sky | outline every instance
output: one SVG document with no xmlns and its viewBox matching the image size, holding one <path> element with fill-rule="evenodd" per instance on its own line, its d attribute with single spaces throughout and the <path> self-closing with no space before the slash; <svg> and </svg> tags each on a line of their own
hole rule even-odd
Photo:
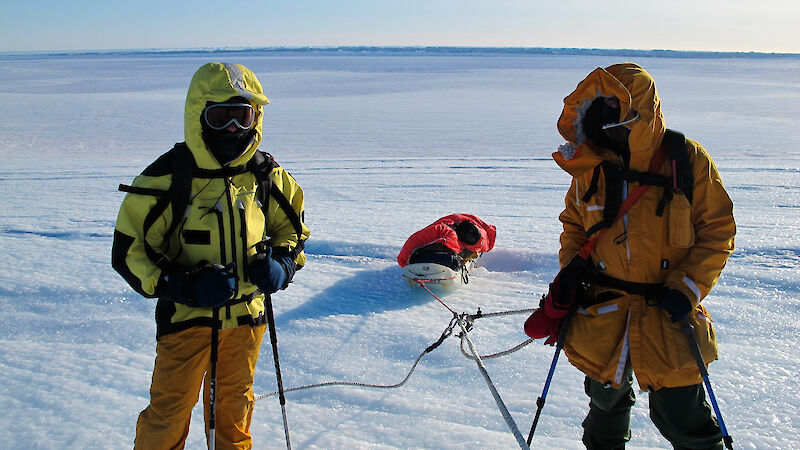
<svg viewBox="0 0 800 450">
<path fill-rule="evenodd" d="M 663 2 L 612 0 L 573 0 L 551 1 L 515 0 L 416 0 L 394 1 L 362 0 L 298 0 L 294 1 L 240 0 L 235 2 L 139 0 L 91 0 L 67 3 L 62 0 L 0 0 L 0 52 L 37 51 L 244 47 L 353 46 L 484 46 L 651 49 L 800 53 L 800 2 L 793 0 L 672 0 Z"/>
</svg>

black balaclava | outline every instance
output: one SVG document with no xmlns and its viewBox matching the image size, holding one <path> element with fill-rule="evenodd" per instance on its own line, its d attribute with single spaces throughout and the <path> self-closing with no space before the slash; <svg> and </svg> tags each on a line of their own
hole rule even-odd
<svg viewBox="0 0 800 450">
<path fill-rule="evenodd" d="M 602 129 L 602 125 L 618 123 L 620 120 L 620 109 L 608 106 L 604 97 L 597 97 L 586 111 L 583 121 L 583 129 L 588 138 L 597 146 L 608 149 L 620 155 L 627 161 L 630 153 L 627 137 L 630 131 L 623 126 L 616 127 L 610 132 Z"/>
<path fill-rule="evenodd" d="M 225 130 L 216 130 L 208 126 L 201 113 L 202 137 L 207 146 L 220 165 L 225 166 L 243 154 L 251 140 L 255 135 L 256 131 L 254 126 L 249 129 L 238 129 L 233 132 Z M 248 103 L 250 102 L 242 97 L 234 97 L 222 103 Z M 208 105 L 215 104 L 209 101 Z"/>
</svg>

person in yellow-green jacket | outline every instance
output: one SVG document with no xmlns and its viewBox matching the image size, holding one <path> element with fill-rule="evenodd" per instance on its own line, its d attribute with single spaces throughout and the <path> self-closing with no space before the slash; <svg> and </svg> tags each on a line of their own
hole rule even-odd
<svg viewBox="0 0 800 450">
<path fill-rule="evenodd" d="M 708 296 L 734 248 L 735 225 L 732 204 L 713 161 L 701 144 L 681 136 L 670 157 L 651 168 L 657 152 L 667 152 L 668 143 L 676 133 L 667 130 L 653 78 L 637 64 L 626 63 L 593 70 L 566 99 L 557 127 L 567 142 L 553 156 L 557 164 L 573 177 L 560 218 L 563 225 L 559 258 L 563 271 L 581 267 L 576 255 L 599 230 L 606 228 L 591 251 L 588 270 L 575 270 L 574 276 L 588 288 L 568 326 L 562 348 L 572 364 L 585 374 L 585 393 L 591 398 L 589 412 L 583 423 L 583 442 L 588 449 L 622 449 L 630 438 L 630 413 L 635 398 L 632 386 L 634 373 L 641 389 L 649 392 L 650 417 L 660 432 L 677 449 L 722 448 L 722 433 L 705 399 L 701 375 L 686 335 L 679 323 L 688 318 L 706 365 L 717 358 L 717 343 L 711 317 L 701 301 Z M 622 202 L 645 184 L 644 194 L 625 212 Z"/>
<path fill-rule="evenodd" d="M 158 299 L 155 310 L 157 342 L 149 405 L 139 416 L 134 446 L 138 449 L 182 449 L 188 434 L 191 412 L 203 386 L 207 437 L 213 435 L 216 448 L 251 448 L 250 425 L 254 405 L 252 389 L 254 372 L 271 305 L 269 296 L 289 285 L 296 270 L 305 264 L 303 246 L 310 233 L 304 222 L 304 193 L 294 178 L 269 155 L 257 150 L 261 142 L 264 106 L 269 103 L 255 74 L 244 66 L 209 62 L 198 69 L 191 81 L 185 102 L 184 140 L 147 167 L 129 186 L 120 186 L 127 194 L 121 205 L 114 233 L 111 265 L 142 296 Z M 216 420 L 213 428 L 209 426 L 210 416 Z"/>
</svg>

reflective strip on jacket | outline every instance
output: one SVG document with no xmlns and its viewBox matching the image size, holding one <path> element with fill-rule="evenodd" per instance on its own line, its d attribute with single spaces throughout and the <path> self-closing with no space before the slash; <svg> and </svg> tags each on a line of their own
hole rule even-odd
<svg viewBox="0 0 800 450">
<path fill-rule="evenodd" d="M 601 237 L 591 255 L 594 264 L 602 267 L 605 275 L 630 282 L 660 284 L 682 291 L 696 308 L 689 316 L 706 363 L 717 359 L 717 345 L 711 317 L 700 303 L 712 289 L 734 248 L 735 225 L 732 206 L 712 159 L 697 142 L 686 140 L 695 182 L 691 205 L 684 195 L 675 195 L 660 218 L 655 214 L 664 190 L 659 186 L 652 186 L 639 201 Z M 587 239 L 585 232 L 602 220 L 605 201 L 604 175 L 599 176 L 597 192 L 585 203 L 582 199 L 591 183 L 593 168 L 605 160 L 620 164 L 619 157 L 612 152 L 595 147 L 584 135 L 580 125 L 585 111 L 596 97 L 617 96 L 621 105 L 620 121 L 637 113 L 641 116 L 629 125 L 630 169 L 646 172 L 655 151 L 660 147 L 665 128 L 653 79 L 638 65 L 627 63 L 596 69 L 564 101 L 565 106 L 558 123 L 559 131 L 568 142 L 553 154 L 555 161 L 573 177 L 560 218 L 563 226 L 559 259 L 563 267 L 571 260 Z M 667 313 L 641 296 L 620 292 L 597 295 L 612 289 L 592 285 L 590 296 L 601 302 L 578 310 L 571 324 L 564 349 L 571 363 L 591 378 L 618 386 L 626 358 L 630 357 L 638 382 L 643 389 L 692 385 L 702 381 L 687 340 L 678 323 L 672 323 Z M 672 177 L 672 169 L 666 163 L 659 173 Z M 629 194 L 638 184 L 626 183 L 624 193 Z"/>
<path fill-rule="evenodd" d="M 128 193 L 122 203 L 116 225 L 114 251 L 126 279 L 136 291 L 147 297 L 160 297 L 159 282 L 163 270 L 146 253 L 144 241 L 168 257 L 171 262 L 190 269 L 203 260 L 219 264 L 236 263 L 237 284 L 232 304 L 221 308 L 222 328 L 230 328 L 246 324 L 264 323 L 264 296 L 258 293 L 249 301 L 236 302 L 235 299 L 248 298 L 258 289 L 247 277 L 247 265 L 256 253 L 255 245 L 269 238 L 271 247 L 293 249 L 301 239 L 306 240 L 311 232 L 302 224 L 302 236 L 298 236 L 292 223 L 275 199 L 270 196 L 266 221 L 260 205 L 255 199 L 257 180 L 252 171 L 226 178 L 192 178 L 189 206 L 184 214 L 184 220 L 171 236 L 165 236 L 172 221 L 173 212 L 170 206 L 143 236 L 145 218 L 158 200 L 156 196 Z M 249 70 L 239 65 L 209 63 L 199 70 L 191 82 L 186 101 L 185 139 L 198 167 L 209 170 L 222 169 L 206 146 L 201 135 L 200 115 L 207 101 L 222 102 L 234 96 L 249 98 L 257 113 L 255 137 L 242 155 L 230 163 L 230 167 L 244 165 L 252 158 L 261 142 L 264 104 L 268 102 L 257 79 Z M 211 325 L 212 308 L 194 308 L 160 298 L 156 311 L 159 336 L 198 325 Z M 134 187 L 166 190 L 170 187 L 173 168 L 169 160 L 154 163 L 132 181 Z M 303 190 L 286 170 L 278 166 L 270 174 L 273 185 L 282 191 L 302 220 L 304 210 Z M 296 259 L 298 266 L 305 265 L 305 255 L 301 251 Z"/>
</svg>

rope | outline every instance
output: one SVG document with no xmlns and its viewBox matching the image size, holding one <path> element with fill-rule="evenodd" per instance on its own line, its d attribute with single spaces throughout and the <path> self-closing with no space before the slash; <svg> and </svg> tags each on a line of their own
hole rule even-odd
<svg viewBox="0 0 800 450">
<path fill-rule="evenodd" d="M 505 356 L 515 352 L 519 350 L 534 341 L 533 337 L 507 350 L 499 352 L 486 355 L 480 355 L 480 359 L 490 359 Z M 467 353 L 464 348 L 464 343 L 465 339 L 463 335 L 458 335 L 461 337 L 461 341 L 460 348 L 463 355 L 468 359 L 474 360 L 475 357 Z"/>
<path fill-rule="evenodd" d="M 446 308 L 453 313 L 454 317 L 462 331 L 461 335 L 462 341 L 466 340 L 472 353 L 475 361 L 504 419 L 519 445 L 522 450 L 529 450 L 529 446 L 526 442 L 513 418 L 504 403 L 492 381 L 480 356 L 468 334 L 468 329 L 471 329 L 475 318 L 483 315 L 479 308 L 477 316 L 473 316 L 466 314 L 459 315 L 432 292 L 419 280 L 415 280 L 425 289 L 438 301 Z"/>
<path fill-rule="evenodd" d="M 483 313 L 479 308 L 477 314 L 467 316 L 472 319 L 495 317 L 519 314 L 527 313 L 531 313 L 537 310 L 539 308 L 534 308 L 522 309 L 506 311 L 490 313 Z"/>
<path fill-rule="evenodd" d="M 346 386 L 385 389 L 399 388 L 408 381 L 422 358 L 428 353 L 437 348 L 445 339 L 451 335 L 456 324 L 463 330 L 459 335 L 461 339 L 461 351 L 467 358 L 475 361 L 503 417 L 522 450 L 529 450 L 529 447 L 495 387 L 482 360 L 504 356 L 513 353 L 530 343 L 534 339 L 529 339 L 507 350 L 484 356 L 480 356 L 468 333 L 475 319 L 487 317 L 494 317 L 526 313 L 530 313 L 536 309 L 525 309 L 483 314 L 479 308 L 476 315 L 465 314 L 458 314 L 428 288 L 425 284 L 426 280 L 414 280 L 429 293 L 443 306 L 453 314 L 453 318 L 440 336 L 438 340 L 425 349 L 416 359 L 405 377 L 399 383 L 384 385 L 359 382 L 331 381 L 283 389 L 284 393 L 329 386 Z M 276 395 L 280 391 L 275 391 L 259 395 L 253 399 L 256 401 Z M 466 340 L 472 355 L 467 354 L 463 345 Z"/>
<path fill-rule="evenodd" d="M 438 340 L 429 346 L 417 357 L 408 373 L 400 382 L 393 384 L 385 385 L 357 382 L 335 381 L 331 381 L 285 389 L 282 391 L 285 393 L 308 389 L 330 386 L 348 386 L 387 389 L 397 388 L 403 386 L 409 379 L 416 368 L 420 360 L 426 355 L 438 347 L 445 339 L 451 335 L 456 322 L 456 318 L 454 318 L 445 329 L 440 336 Z M 254 398 L 254 402 L 278 394 L 278 390 L 269 393 L 260 395 Z"/>
<path fill-rule="evenodd" d="M 523 309 L 499 312 L 491 313 L 483 313 L 479 308 L 477 313 L 474 315 L 467 315 L 468 331 L 472 326 L 473 320 L 480 318 L 497 317 L 520 314 L 529 314 L 535 311 L 535 308 Z M 480 355 L 480 359 L 490 359 L 505 356 L 513 353 L 519 350 L 534 341 L 533 337 L 509 349 L 502 351 L 486 355 Z M 463 334 L 458 334 L 461 339 L 460 345 L 460 349 L 462 353 L 467 359 L 474 360 L 474 356 L 467 353 L 464 348 L 464 344 L 465 338 Z"/>
<path fill-rule="evenodd" d="M 445 303 L 437 296 L 425 285 L 425 281 L 424 280 L 414 279 L 414 280 L 429 293 L 440 303 L 452 313 L 453 315 L 457 317 L 458 315 L 456 312 Z"/>
</svg>

